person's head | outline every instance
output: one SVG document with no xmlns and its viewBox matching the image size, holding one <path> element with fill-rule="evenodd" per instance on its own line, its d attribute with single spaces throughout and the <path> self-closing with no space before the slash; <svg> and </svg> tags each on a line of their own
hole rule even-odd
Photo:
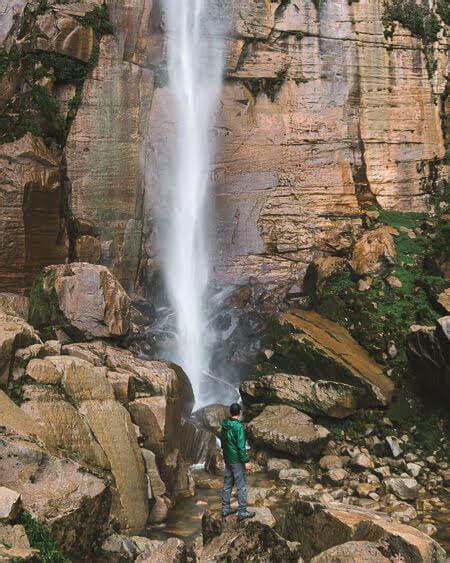
<svg viewBox="0 0 450 563">
<path fill-rule="evenodd" d="M 241 411 L 241 406 L 237 403 L 233 403 L 230 407 L 230 414 L 232 417 L 236 417 L 240 415 Z"/>
</svg>

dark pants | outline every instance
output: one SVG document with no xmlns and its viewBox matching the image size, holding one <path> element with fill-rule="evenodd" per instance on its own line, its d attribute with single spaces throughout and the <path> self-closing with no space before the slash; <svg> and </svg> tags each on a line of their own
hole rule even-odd
<svg viewBox="0 0 450 563">
<path fill-rule="evenodd" d="M 231 494 L 234 484 L 236 484 L 239 509 L 240 514 L 247 511 L 247 489 L 246 474 L 244 464 L 238 463 L 233 464 L 226 464 L 224 476 L 224 485 L 222 495 L 222 510 L 226 511 L 230 509 Z"/>
</svg>

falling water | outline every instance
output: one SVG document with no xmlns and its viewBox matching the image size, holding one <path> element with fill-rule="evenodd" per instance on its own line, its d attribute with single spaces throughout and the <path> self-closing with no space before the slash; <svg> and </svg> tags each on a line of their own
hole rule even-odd
<svg viewBox="0 0 450 563">
<path fill-rule="evenodd" d="M 205 387 L 202 383 L 210 369 L 210 358 L 215 336 L 208 326 L 207 304 L 207 292 L 211 266 L 212 236 L 209 174 L 214 148 L 211 132 L 213 117 L 221 91 L 224 53 L 224 39 L 219 27 L 216 8 L 214 22 L 211 18 L 211 0 L 164 0 L 166 24 L 169 91 L 174 104 L 173 108 L 176 131 L 176 139 L 169 158 L 171 172 L 166 177 L 166 185 L 162 186 L 167 203 L 168 211 L 161 226 L 162 236 L 162 266 L 168 293 L 176 318 L 176 350 L 174 359 L 180 363 L 188 375 L 193 386 L 197 406 L 201 406 L 207 399 Z"/>
</svg>

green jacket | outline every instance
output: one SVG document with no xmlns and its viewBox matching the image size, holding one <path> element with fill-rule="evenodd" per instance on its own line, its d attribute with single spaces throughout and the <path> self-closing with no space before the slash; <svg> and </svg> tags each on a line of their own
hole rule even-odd
<svg viewBox="0 0 450 563">
<path fill-rule="evenodd" d="M 245 440 L 244 425 L 235 419 L 230 418 L 223 420 L 221 427 L 221 442 L 225 463 L 230 464 L 239 463 L 244 464 L 249 461 L 245 446 Z"/>
</svg>

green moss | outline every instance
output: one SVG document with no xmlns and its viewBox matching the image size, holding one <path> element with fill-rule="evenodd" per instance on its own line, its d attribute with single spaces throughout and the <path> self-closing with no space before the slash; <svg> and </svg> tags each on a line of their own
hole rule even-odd
<svg viewBox="0 0 450 563">
<path fill-rule="evenodd" d="M 383 23 L 388 35 L 392 35 L 395 27 L 394 22 L 399 22 L 405 27 L 410 30 L 413 35 L 422 39 L 425 45 L 436 41 L 441 27 L 439 19 L 436 15 L 429 7 L 415 2 L 415 0 L 387 0 L 384 5 Z"/>
<path fill-rule="evenodd" d="M 36 278 L 30 291 L 29 304 L 29 322 L 36 328 L 40 328 L 48 325 L 52 325 L 56 324 L 58 307 L 57 297 L 54 288 L 55 273 L 51 271 L 50 272 L 43 272 Z"/>
<path fill-rule="evenodd" d="M 64 556 L 56 543 L 51 536 L 47 529 L 28 513 L 24 511 L 20 518 L 20 523 L 24 526 L 32 548 L 38 549 L 40 552 L 39 560 L 43 563 L 70 563 L 70 559 Z"/>
<path fill-rule="evenodd" d="M 262 92 L 266 94 L 269 99 L 274 102 L 286 78 L 287 72 L 287 67 L 277 72 L 275 77 L 259 78 L 250 78 L 242 80 L 243 83 L 255 98 Z"/>
</svg>

